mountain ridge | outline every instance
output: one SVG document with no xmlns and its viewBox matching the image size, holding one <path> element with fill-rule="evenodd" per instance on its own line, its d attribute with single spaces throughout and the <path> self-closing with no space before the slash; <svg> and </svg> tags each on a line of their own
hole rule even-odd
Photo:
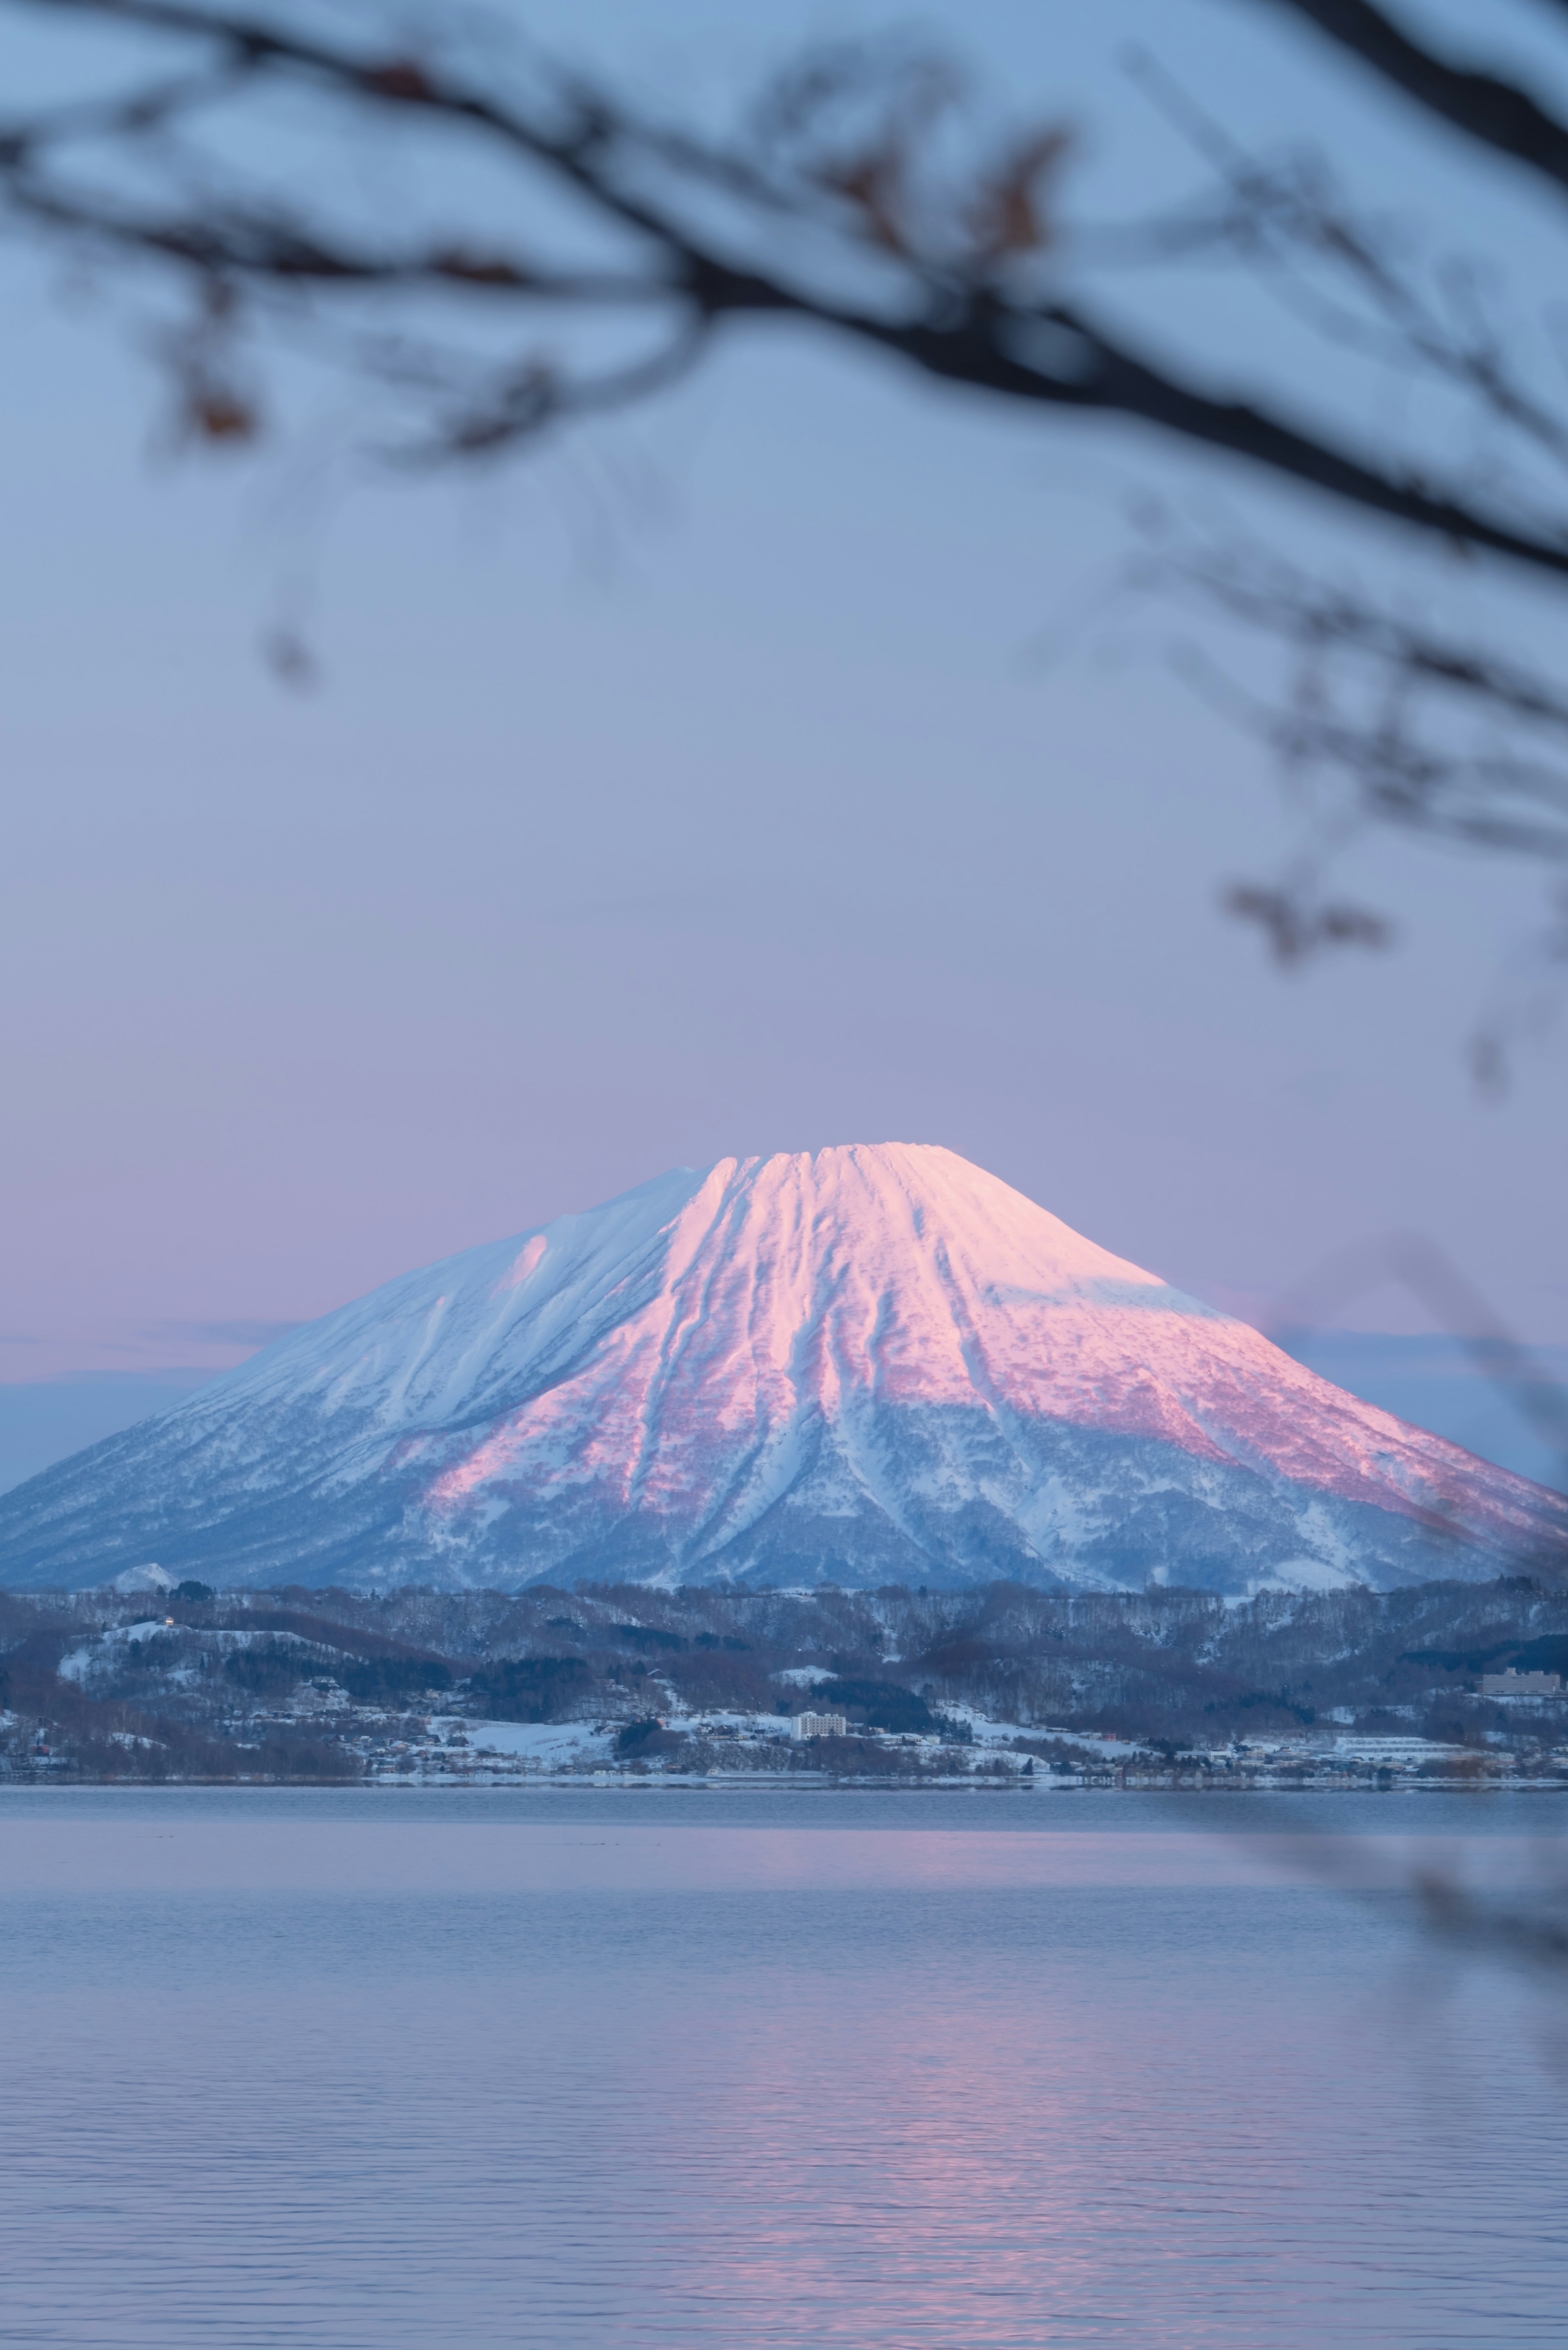
<svg viewBox="0 0 1568 2350">
<path fill-rule="evenodd" d="M 1552 1495 L 1330 1387 L 1246 1326 L 1177 1292 L 939 1145 L 854 1145 L 674 1170 L 595 1208 L 406 1274 L 277 1342 L 172 1409 L 0 1495 L 0 1579 L 16 1586 L 101 1581 L 150 1559 L 209 1581 L 520 1586 L 535 1581 L 969 1583 L 995 1578 L 1127 1589 L 1158 1579 L 1230 1592 L 1495 1575 L 1563 1539 L 1568 1510 Z"/>
</svg>

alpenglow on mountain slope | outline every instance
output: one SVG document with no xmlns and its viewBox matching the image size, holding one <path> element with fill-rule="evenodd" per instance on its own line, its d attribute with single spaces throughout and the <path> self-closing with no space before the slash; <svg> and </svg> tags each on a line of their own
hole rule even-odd
<svg viewBox="0 0 1568 2350">
<path fill-rule="evenodd" d="M 1087 1241 L 1001 1181 L 941 1148 L 890 1144 L 735 1160 L 669 1173 L 603 1206 L 411 1274 L 287 1336 L 183 1402 L 0 1496 L 0 1575 L 14 1587 L 96 1585 L 147 1561 L 220 1585 L 495 1586 L 602 1581 L 961 1585 L 991 1580 L 1142 1588 L 1150 1579 L 1228 1591 L 1492 1575 L 1536 1557 L 1568 1534 L 1561 1499 L 1332 1388 L 1259 1336 Z"/>
</svg>

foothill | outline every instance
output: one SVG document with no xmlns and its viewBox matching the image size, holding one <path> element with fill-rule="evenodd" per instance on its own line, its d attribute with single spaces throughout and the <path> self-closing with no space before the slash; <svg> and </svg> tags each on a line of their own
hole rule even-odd
<svg viewBox="0 0 1568 2350">
<path fill-rule="evenodd" d="M 962 1591 L 599 1587 L 493 1592 L 278 1590 L 226 1592 L 144 1568 L 130 1589 L 0 1595 L 0 1773 L 15 1781 L 497 1783 L 522 1780 L 635 1785 L 765 1776 L 787 1783 L 947 1784 L 981 1788 L 1568 1783 L 1568 1597 L 1526 1579 L 1324 1593 L 1262 1592 L 1241 1604 L 1168 1586 L 1140 1593 L 1041 1592 L 1002 1581 Z"/>
</svg>

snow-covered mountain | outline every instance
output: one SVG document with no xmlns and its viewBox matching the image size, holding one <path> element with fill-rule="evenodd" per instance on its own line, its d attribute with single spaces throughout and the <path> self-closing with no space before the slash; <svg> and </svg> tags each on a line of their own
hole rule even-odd
<svg viewBox="0 0 1568 2350">
<path fill-rule="evenodd" d="M 1491 1575 L 1526 1564 L 1568 1536 L 1562 1500 L 1352 1398 L 1294 1363 L 1257 1334 L 1099 1248 L 999 1180 L 941 1148 L 889 1144 L 736 1160 L 669 1173 L 603 1206 L 409 1274 L 287 1337 L 161 1416 L 85 1451 L 0 1498 L 0 1580 L 22 1587 L 98 1584 L 149 1562 L 216 1584 L 499 1586 L 584 1580 L 960 1585 L 995 1578 L 1140 1588 L 1151 1578 L 1226 1591 Z"/>
</svg>

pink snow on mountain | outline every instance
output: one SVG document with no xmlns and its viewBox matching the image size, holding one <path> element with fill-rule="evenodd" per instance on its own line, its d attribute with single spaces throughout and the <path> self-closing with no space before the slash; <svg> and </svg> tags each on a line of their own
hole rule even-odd
<svg viewBox="0 0 1568 2350">
<path fill-rule="evenodd" d="M 743 1464 L 751 1507 L 789 1482 L 793 1435 L 805 1419 L 853 1419 L 858 1406 L 940 1405 L 991 1416 L 1002 1430 L 1041 1419 L 1168 1443 L 1202 1460 L 1266 1469 L 1344 1499 L 1505 1537 L 1534 1521 L 1534 1488 L 1343 1391 L 1295 1363 L 1250 1326 L 1216 1313 L 1091 1242 L 999 1180 L 940 1147 L 890 1143 L 722 1161 L 703 1173 L 664 1226 L 658 1284 L 610 1327 L 566 1378 L 492 1424 L 429 1484 L 431 1505 L 451 1512 L 509 1486 L 608 1480 L 625 1508 L 706 1515 L 719 1467 Z M 507 1315 L 527 1313 L 531 1285 L 549 1280 L 549 1250 L 534 1235 L 496 1290 Z"/>
<path fill-rule="evenodd" d="M 536 1582 L 983 1583 L 1000 1577 L 1109 1590 L 1171 1581 L 1221 1593 L 1493 1576 L 1568 1554 L 1568 1507 L 1558 1498 L 1335 1388 L 1236 1322 L 1095 1244 L 995 1178 L 939 1147 L 888 1143 L 723 1161 L 701 1172 L 678 1169 L 607 1203 L 408 1274 L 285 1338 L 177 1406 L 0 1498 L 0 1578 L 42 1585 L 102 1582 L 146 1559 L 222 1583 L 414 1583 L 509 1589 Z"/>
</svg>

